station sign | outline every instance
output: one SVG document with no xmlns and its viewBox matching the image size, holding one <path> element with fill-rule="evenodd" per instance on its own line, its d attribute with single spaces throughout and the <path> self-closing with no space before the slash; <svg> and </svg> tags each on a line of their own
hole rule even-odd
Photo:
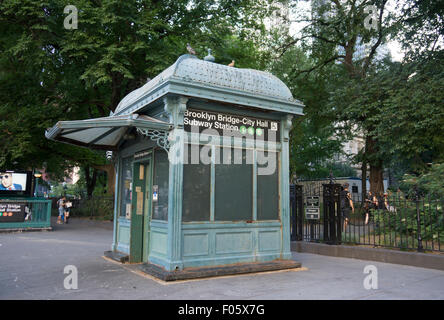
<svg viewBox="0 0 444 320">
<path fill-rule="evenodd" d="M 280 121 L 270 119 L 266 119 L 225 113 L 194 109 L 187 109 L 184 114 L 184 130 L 188 132 L 197 132 L 201 133 L 206 129 L 214 130 L 220 135 L 227 135 L 227 131 L 231 135 L 237 137 L 244 137 L 248 139 L 259 139 L 267 141 L 280 141 Z"/>
<path fill-rule="evenodd" d="M 137 152 L 134 155 L 134 160 L 139 160 L 147 158 L 151 155 L 151 150 L 145 150 Z"/>
<path fill-rule="evenodd" d="M 0 223 L 22 222 L 26 221 L 25 220 L 25 208 L 26 204 L 25 203 L 7 202 L 0 202 Z"/>
<path fill-rule="evenodd" d="M 319 220 L 320 218 L 320 203 L 319 196 L 307 196 L 306 198 L 305 215 L 306 219 L 311 220 Z"/>
<path fill-rule="evenodd" d="M 306 219 L 311 220 L 319 220 L 320 218 L 320 212 L 319 208 L 307 208 L 306 207 L 305 212 Z"/>
</svg>

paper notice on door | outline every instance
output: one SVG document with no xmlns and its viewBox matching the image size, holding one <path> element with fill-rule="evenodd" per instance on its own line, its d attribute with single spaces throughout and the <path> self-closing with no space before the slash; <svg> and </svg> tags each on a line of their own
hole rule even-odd
<svg viewBox="0 0 444 320">
<path fill-rule="evenodd" d="M 138 215 L 142 215 L 143 213 L 143 193 L 141 192 L 137 192 L 137 207 L 136 214 Z"/>
<path fill-rule="evenodd" d="M 139 170 L 139 179 L 142 180 L 144 179 L 144 169 L 145 171 L 144 165 L 140 165 Z"/>
<path fill-rule="evenodd" d="M 130 204 L 126 204 L 126 219 L 130 219 L 131 217 L 131 204 L 129 203 Z"/>
</svg>

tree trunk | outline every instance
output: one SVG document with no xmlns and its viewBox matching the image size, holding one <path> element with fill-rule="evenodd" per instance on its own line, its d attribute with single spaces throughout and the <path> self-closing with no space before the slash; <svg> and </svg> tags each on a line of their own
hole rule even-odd
<svg viewBox="0 0 444 320">
<path fill-rule="evenodd" d="M 366 185 L 367 179 L 367 163 L 364 159 L 362 162 L 361 171 L 362 172 L 361 177 L 361 192 L 362 190 L 361 197 L 362 195 L 361 202 L 363 206 L 364 204 L 367 191 L 367 183 Z"/>
<path fill-rule="evenodd" d="M 383 167 L 381 159 L 376 161 L 370 164 L 370 189 L 372 193 L 378 195 L 383 193 L 384 191 L 383 176 Z"/>
<path fill-rule="evenodd" d="M 383 161 L 380 159 L 378 159 L 374 156 L 378 153 L 377 147 L 377 143 L 372 136 L 366 136 L 366 144 L 365 148 L 366 154 L 367 159 L 372 159 L 369 160 L 370 170 L 370 176 L 369 180 L 370 184 L 370 191 L 374 194 L 378 195 L 384 193 L 383 176 Z"/>
</svg>

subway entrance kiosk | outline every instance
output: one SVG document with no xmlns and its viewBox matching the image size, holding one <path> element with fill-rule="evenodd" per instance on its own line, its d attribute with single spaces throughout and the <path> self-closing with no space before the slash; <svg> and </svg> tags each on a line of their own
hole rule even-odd
<svg viewBox="0 0 444 320">
<path fill-rule="evenodd" d="M 303 115 L 303 104 L 294 98 L 284 83 L 269 73 L 217 64 L 211 54 L 202 60 L 193 55 L 183 55 L 172 65 L 140 88 L 128 94 L 120 103 L 114 113 L 107 117 L 74 121 L 61 121 L 46 132 L 46 138 L 91 148 L 113 151 L 113 159 L 117 173 L 116 182 L 113 243 L 111 251 L 106 252 L 107 257 L 139 264 L 142 270 L 164 280 L 174 280 L 215 275 L 297 268 L 301 265 L 291 259 L 289 209 L 289 135 L 292 117 Z"/>
</svg>

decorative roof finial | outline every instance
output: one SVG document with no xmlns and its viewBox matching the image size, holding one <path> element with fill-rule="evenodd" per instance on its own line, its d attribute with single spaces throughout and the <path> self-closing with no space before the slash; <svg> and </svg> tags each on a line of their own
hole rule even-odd
<svg viewBox="0 0 444 320">
<path fill-rule="evenodd" d="M 212 50 L 210 49 L 208 49 L 208 55 L 204 57 L 204 61 L 213 62 L 215 61 L 215 57 L 211 55 Z"/>
</svg>

